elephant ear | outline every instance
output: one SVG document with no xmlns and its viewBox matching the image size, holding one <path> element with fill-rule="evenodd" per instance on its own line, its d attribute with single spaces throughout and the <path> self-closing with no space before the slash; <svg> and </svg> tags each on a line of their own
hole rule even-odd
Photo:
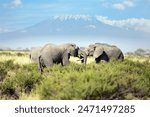
<svg viewBox="0 0 150 117">
<path fill-rule="evenodd" d="M 94 52 L 93 55 L 94 58 L 97 58 L 103 54 L 104 50 L 102 47 L 96 47 Z"/>
</svg>

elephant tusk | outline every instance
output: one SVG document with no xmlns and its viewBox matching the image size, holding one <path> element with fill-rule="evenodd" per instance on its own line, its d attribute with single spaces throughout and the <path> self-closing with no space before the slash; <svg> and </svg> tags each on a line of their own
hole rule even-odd
<svg viewBox="0 0 150 117">
<path fill-rule="evenodd" d="M 83 58 L 79 60 L 84 60 L 84 58 Z"/>
<path fill-rule="evenodd" d="M 84 58 L 77 60 L 78 61 L 84 60 Z"/>
</svg>

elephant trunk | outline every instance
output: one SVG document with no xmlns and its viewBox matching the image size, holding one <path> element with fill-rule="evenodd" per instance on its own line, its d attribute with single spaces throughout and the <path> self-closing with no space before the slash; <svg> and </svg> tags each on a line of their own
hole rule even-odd
<svg viewBox="0 0 150 117">
<path fill-rule="evenodd" d="M 84 54 L 84 64 L 88 63 L 87 62 L 87 56 L 88 55 Z"/>
<path fill-rule="evenodd" d="M 78 55 L 79 53 L 78 57 L 80 58 L 81 63 L 82 63 L 86 64 L 87 62 L 87 56 L 86 52 L 82 51 L 84 50 L 79 50 L 79 51 Z"/>
<path fill-rule="evenodd" d="M 78 57 L 79 49 L 79 47 L 77 46 L 74 51 L 73 54 L 74 57 Z"/>
</svg>

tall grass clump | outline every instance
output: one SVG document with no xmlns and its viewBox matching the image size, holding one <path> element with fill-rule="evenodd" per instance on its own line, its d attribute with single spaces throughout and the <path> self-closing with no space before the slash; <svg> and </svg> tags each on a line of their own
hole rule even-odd
<svg viewBox="0 0 150 117">
<path fill-rule="evenodd" d="M 16 75 L 14 77 L 14 81 L 18 91 L 21 93 L 28 93 L 35 87 L 36 83 L 38 83 L 40 79 L 40 74 L 38 70 L 37 69 L 37 65 L 35 65 L 34 63 L 30 65 L 24 65 L 22 68 L 18 70 Z"/>
<path fill-rule="evenodd" d="M 11 78 L 11 74 L 14 70 L 18 69 L 19 65 L 18 64 L 14 65 L 14 61 L 12 60 L 7 60 L 9 61 L 0 62 L 0 98 L 3 99 L 14 99 L 12 98 L 17 99 L 18 97 L 18 96 L 15 90 L 15 88 L 13 84 L 14 84 L 13 78 Z"/>
<path fill-rule="evenodd" d="M 0 62 L 0 81 L 4 81 L 2 80 L 5 79 L 7 74 L 8 74 L 8 72 L 14 69 L 15 69 L 15 66 L 17 69 L 18 65 L 14 65 L 13 62 L 13 60 L 7 60 L 9 61 Z"/>
<path fill-rule="evenodd" d="M 0 64 L 1 67 L 0 68 L 1 69 L 0 73 L 1 73 L 0 75 L 3 80 L 0 83 L 0 98 L 3 99 L 19 99 L 20 96 L 24 94 L 29 94 L 35 87 L 40 81 L 41 80 L 40 73 L 37 68 L 38 68 L 36 64 L 34 63 L 27 65 L 22 65 L 14 64 L 14 62 L 9 60 L 9 61 L 2 62 L 2 64 Z"/>
<path fill-rule="evenodd" d="M 18 94 L 16 90 L 16 88 L 14 84 L 14 81 L 11 79 L 5 79 L 4 82 L 0 83 L 0 99 L 18 99 L 19 98 Z"/>
</svg>

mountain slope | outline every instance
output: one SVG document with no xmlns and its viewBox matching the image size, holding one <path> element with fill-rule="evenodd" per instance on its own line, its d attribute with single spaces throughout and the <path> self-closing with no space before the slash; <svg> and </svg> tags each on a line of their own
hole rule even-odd
<svg viewBox="0 0 150 117">
<path fill-rule="evenodd" d="M 58 42 L 59 43 L 62 38 L 61 37 L 70 37 L 68 38 L 75 37 L 91 37 L 91 38 L 95 37 L 99 38 L 103 37 L 114 38 L 135 38 L 133 39 L 140 38 L 149 38 L 150 36 L 150 34 L 149 34 L 142 32 L 143 33 L 136 31 L 132 30 L 128 30 L 116 27 L 115 27 L 102 23 L 96 19 L 96 17 L 85 16 L 81 15 L 83 16 L 59 16 L 51 17 L 48 19 L 30 27 L 29 27 L 19 30 L 12 32 L 0 34 L 0 41 L 1 45 L 0 46 L 3 45 L 9 46 L 8 42 L 9 43 L 11 43 L 11 46 L 18 46 L 20 47 L 24 45 L 25 46 L 31 46 L 37 43 L 40 45 L 40 43 L 43 43 L 47 41 L 56 42 Z M 51 37 L 58 37 L 60 38 L 55 39 L 51 39 Z M 49 40 L 45 40 L 48 39 L 49 37 Z"/>
</svg>

